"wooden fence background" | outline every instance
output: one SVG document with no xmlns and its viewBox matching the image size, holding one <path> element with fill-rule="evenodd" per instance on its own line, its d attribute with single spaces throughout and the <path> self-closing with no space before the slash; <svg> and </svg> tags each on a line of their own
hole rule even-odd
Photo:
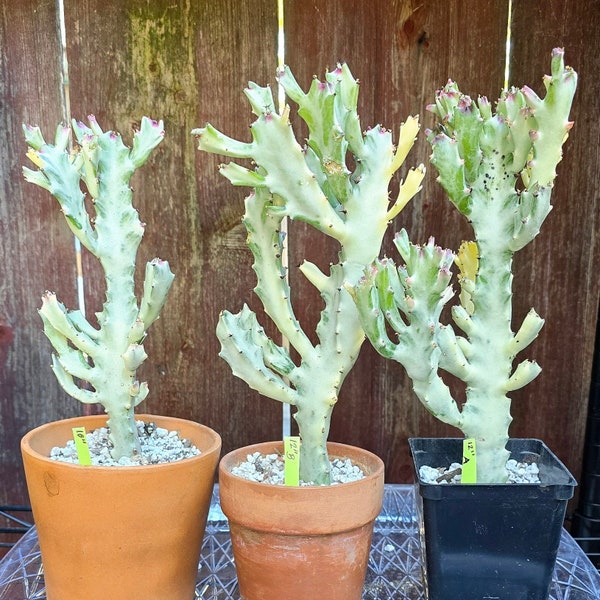
<svg viewBox="0 0 600 600">
<path fill-rule="evenodd" d="M 177 278 L 161 320 L 153 326 L 146 344 L 149 357 L 142 370 L 152 389 L 144 410 L 193 418 L 221 432 L 224 451 L 252 442 L 280 437 L 281 405 L 261 398 L 230 374 L 229 367 L 217 356 L 219 346 L 213 331 L 221 308 L 236 311 L 253 297 L 254 275 L 241 221 L 245 190 L 233 187 L 217 173 L 218 158 L 198 153 L 190 130 L 209 121 L 230 135 L 249 140 L 248 126 L 253 118 L 241 90 L 249 80 L 275 84 L 278 3 L 268 0 L 64 0 L 72 116 L 81 119 L 94 113 L 103 128 L 119 130 L 127 142 L 142 115 L 165 119 L 166 140 L 134 178 L 135 202 L 148 226 L 139 258 L 144 261 L 156 255 L 169 260 Z M 568 142 L 553 197 L 554 208 L 537 240 L 517 256 L 515 323 L 533 306 L 548 321 L 540 337 L 527 352 L 545 368 L 541 377 L 514 396 L 513 436 L 542 437 L 578 476 L 580 469 L 599 294 L 599 141 L 600 9 L 598 0 L 513 0 L 511 28 L 510 83 L 542 90 L 541 77 L 549 71 L 551 48 L 563 45 L 568 63 L 580 73 L 580 83 L 573 110 L 576 125 Z M 18 441 L 25 431 L 46 421 L 80 414 L 81 407 L 60 390 L 50 370 L 50 343 L 44 338 L 37 310 L 43 290 L 53 290 L 68 307 L 76 307 L 74 243 L 50 194 L 22 181 L 21 168 L 26 162 L 21 123 L 39 124 L 49 139 L 61 117 L 60 51 L 55 0 L 0 0 L 0 503 L 25 500 Z M 504 79 L 508 0 L 469 2 L 462 0 L 285 0 L 286 60 L 303 86 L 342 60 L 362 82 L 359 110 L 363 127 L 380 123 L 395 131 L 408 114 L 420 114 L 425 128 L 434 122 L 424 108 L 450 76 L 469 94 L 498 98 Z M 388 482 L 411 480 L 406 438 L 412 435 L 454 435 L 428 415 L 417 402 L 400 367 L 382 360 L 366 344 L 356 367 L 345 384 L 333 419 L 331 439 L 361 445 L 378 453 L 386 463 Z M 444 199 L 431 166 L 423 190 L 399 218 L 394 228 L 407 227 L 413 240 L 423 242 L 432 234 L 444 246 L 456 247 L 469 230 Z M 288 239 L 292 266 L 306 256 L 321 263 L 332 251 L 322 239 L 294 222 Z M 104 289 L 95 264 L 83 256 L 88 315 L 100 307 Z M 313 322 L 320 303 L 292 270 L 301 317 Z M 412 166 L 428 160 L 429 150 L 422 134 L 407 161 Z"/>
</svg>

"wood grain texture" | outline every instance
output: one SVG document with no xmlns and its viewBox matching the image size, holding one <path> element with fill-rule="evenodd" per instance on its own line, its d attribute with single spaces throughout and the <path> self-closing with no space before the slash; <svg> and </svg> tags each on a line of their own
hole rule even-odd
<svg viewBox="0 0 600 600">
<path fill-rule="evenodd" d="M 128 145 L 142 115 L 165 119 L 165 140 L 132 181 L 134 203 L 148 227 L 139 254 L 140 265 L 157 255 L 169 261 L 177 277 L 161 319 L 154 325 L 145 344 L 149 357 L 139 374 L 150 383 L 151 393 L 143 409 L 200 420 L 223 434 L 224 449 L 279 436 L 281 407 L 260 405 L 244 383 L 232 377 L 227 365 L 218 357 L 219 346 L 214 332 L 219 311 L 226 306 L 237 311 L 240 299 L 250 295 L 255 282 L 241 224 L 244 190 L 234 190 L 217 172 L 218 159 L 198 153 L 191 129 L 210 120 L 233 135 L 247 136 L 247 111 L 242 91 L 250 78 L 266 78 L 276 71 L 276 4 L 268 0 L 240 4 L 236 2 L 65 1 L 72 113 L 78 120 L 94 113 L 102 127 L 120 132 Z M 0 203 L 4 268 L 1 276 L 3 341 L 15 337 L 6 353 L 6 365 L 2 372 L 2 464 L 0 500 L 15 502 L 25 492 L 20 473 L 19 439 L 26 430 L 43 422 L 81 413 L 83 409 L 58 387 L 49 368 L 51 347 L 43 335 L 36 308 L 45 288 L 53 289 L 69 308 L 76 308 L 74 243 L 50 194 L 22 182 L 20 171 L 26 149 L 19 124 L 24 121 L 39 123 L 49 139 L 61 117 L 55 2 L 9 2 L 2 11 L 0 65 L 6 75 L 1 84 L 7 91 L 0 116 L 10 149 L 0 157 L 4 186 Z M 84 253 L 86 309 L 90 320 L 104 301 L 104 284 L 95 258 Z"/>
<path fill-rule="evenodd" d="M 575 123 L 564 149 L 564 159 L 557 167 L 558 176 L 552 196 L 553 209 L 535 241 L 516 257 L 515 288 L 520 300 L 514 313 L 517 319 L 522 318 L 531 305 L 547 321 L 538 339 L 528 352 L 544 368 L 539 378 L 515 397 L 513 434 L 543 438 L 575 474 L 579 477 L 590 386 L 591 372 L 598 313 L 600 254 L 600 195 L 597 187 L 600 156 L 597 117 L 600 110 L 597 81 L 600 70 L 600 41 L 597 34 L 600 26 L 600 7 L 597 2 L 570 2 L 555 0 L 545 2 L 539 1 L 514 3 L 511 82 L 515 85 L 529 84 L 538 94 L 543 95 L 542 75 L 549 73 L 551 50 L 556 47 L 564 47 L 566 63 L 578 71 L 579 79 L 571 115 Z"/>
<path fill-rule="evenodd" d="M 72 98 L 73 114 L 95 113 L 102 124 L 121 131 L 127 140 L 142 115 L 165 119 L 165 140 L 133 180 L 134 200 L 147 227 L 139 255 L 141 265 L 155 256 L 168 260 L 177 277 L 159 321 L 153 325 L 145 344 L 149 358 L 140 369 L 140 377 L 148 382 L 151 390 L 143 409 L 193 419 L 213 427 L 223 435 L 223 449 L 280 436 L 280 406 L 260 404 L 244 383 L 232 376 L 226 363 L 218 357 L 219 345 L 214 332 L 220 309 L 238 310 L 254 286 L 254 276 L 241 222 L 245 190 L 235 189 L 217 173 L 218 158 L 199 152 L 190 131 L 210 120 L 229 134 L 248 138 L 248 109 L 242 92 L 249 79 L 266 77 L 275 71 L 276 5 L 266 0 L 251 3 L 172 1 L 112 3 L 109 11 L 100 0 L 68 4 L 67 13 L 72 46 Z M 86 260 L 92 303 L 103 296 L 103 282 Z M 96 82 L 109 82 L 99 94 Z M 105 38 L 115 41 L 107 48 Z"/>
<path fill-rule="evenodd" d="M 19 446 L 20 438 L 30 427 L 43 423 L 51 415 L 65 413 L 65 405 L 49 367 L 50 359 L 37 310 L 43 291 L 63 285 L 65 301 L 74 301 L 74 269 L 72 236 L 65 231 L 60 214 L 51 200 L 40 190 L 24 182 L 20 167 L 26 163 L 26 148 L 21 127 L 22 123 L 38 124 L 54 137 L 54 130 L 60 118 L 58 54 L 54 2 L 8 0 L 0 5 L 0 134 L 2 150 L 0 154 L 0 326 L 3 331 L 1 335 L 0 368 L 0 503 L 7 500 L 18 502 L 23 498 L 24 484 Z M 54 405 L 53 411 L 48 411 L 49 402 Z"/>
<path fill-rule="evenodd" d="M 142 115 L 164 119 L 166 138 L 132 180 L 135 204 L 148 227 L 140 250 L 140 264 L 157 255 L 169 261 L 177 278 L 160 320 L 154 324 L 145 343 L 149 358 L 139 374 L 149 381 L 151 391 L 144 410 L 192 418 L 214 427 L 223 437 L 223 450 L 280 436 L 281 407 L 248 389 L 218 356 L 219 345 L 214 332 L 220 309 L 237 312 L 245 301 L 260 309 L 252 290 L 256 282 L 241 220 L 245 189 L 232 187 L 216 170 L 221 158 L 199 153 L 190 130 L 209 122 L 233 137 L 249 140 L 248 126 L 253 118 L 242 91 L 248 80 L 275 85 L 277 17 L 275 0 L 152 0 L 65 0 L 72 114 L 80 120 L 94 113 L 103 128 L 119 131 L 127 144 Z M 599 294 L 598 193 L 598 40 L 599 13 L 594 0 L 534 0 L 514 3 L 512 83 L 540 88 L 541 76 L 548 71 L 551 47 L 565 45 L 567 61 L 580 72 L 580 83 L 573 111 L 576 123 L 559 170 L 553 210 L 538 239 L 515 259 L 516 325 L 532 305 L 548 320 L 539 340 L 526 352 L 545 368 L 541 377 L 515 396 L 513 434 L 543 437 L 577 475 L 579 470 Z M 76 414 L 83 410 L 58 387 L 49 368 L 50 345 L 44 337 L 37 312 L 41 292 L 51 288 L 69 308 L 76 305 L 73 241 L 51 195 L 22 181 L 21 165 L 25 163 L 21 122 L 38 123 L 49 139 L 61 116 L 55 5 L 52 0 L 4 0 L 0 13 L 0 325 L 0 502 L 18 502 L 24 495 L 18 443 L 24 431 L 42 422 Z M 304 88 L 315 76 L 345 60 L 361 83 L 359 107 L 363 128 L 380 123 L 396 132 L 409 114 L 419 114 L 424 129 L 434 122 L 425 107 L 450 76 L 467 93 L 497 99 L 504 77 L 507 1 L 470 3 L 435 0 L 310 0 L 286 3 L 286 59 Z M 385 459 L 389 482 L 410 481 L 412 476 L 406 438 L 415 435 L 454 435 L 453 430 L 436 422 L 418 403 L 400 366 L 379 357 L 365 344 L 357 365 L 344 384 L 333 418 L 331 438 L 369 448 Z M 424 188 L 398 218 L 386 239 L 385 252 L 394 256 L 390 236 L 404 226 L 414 241 L 423 242 L 432 234 L 440 244 L 455 248 L 470 230 L 445 199 L 430 165 Z M 338 248 L 299 223 L 292 223 L 289 240 L 292 283 L 299 314 L 309 330 L 320 312 L 320 299 L 294 268 L 304 257 L 326 267 Z M 91 316 L 103 302 L 103 282 L 94 258 L 84 255 L 87 312 Z M 406 164 L 427 163 L 430 151 L 422 132 Z"/>
<path fill-rule="evenodd" d="M 423 1 L 383 1 L 368 2 L 317 2 L 289 3 L 286 16 L 287 61 L 306 90 L 314 73 L 320 76 L 337 62 L 345 60 L 360 83 L 359 112 L 363 129 L 379 123 L 396 132 L 409 114 L 420 114 L 423 131 L 434 122 L 425 107 L 434 100 L 435 90 L 443 86 L 451 76 L 467 94 L 498 95 L 503 83 L 507 12 L 507 3 L 446 3 L 435 0 Z M 386 464 L 386 481 L 410 481 L 413 473 L 406 438 L 417 435 L 455 435 L 456 431 L 438 422 L 423 409 L 414 396 L 410 382 L 398 364 L 381 358 L 365 342 L 358 361 L 342 388 L 332 421 L 331 439 L 364 446 L 380 455 Z M 455 248 L 469 231 L 462 219 L 444 198 L 435 180 L 434 168 L 430 166 L 423 190 L 398 216 L 386 237 L 384 253 L 396 257 L 391 240 L 393 233 L 404 226 L 415 242 L 423 243 L 433 234 L 441 245 Z M 338 250 L 327 239 L 294 222 L 290 237 L 291 265 L 298 265 L 304 256 L 325 267 Z M 321 305 L 310 287 L 298 276 L 292 279 L 300 299 L 312 298 L 300 312 L 305 322 L 314 323 Z M 430 151 L 422 131 L 406 162 L 407 167 L 428 162 Z M 462 25 L 467 22 L 474 35 L 465 35 Z"/>
</svg>

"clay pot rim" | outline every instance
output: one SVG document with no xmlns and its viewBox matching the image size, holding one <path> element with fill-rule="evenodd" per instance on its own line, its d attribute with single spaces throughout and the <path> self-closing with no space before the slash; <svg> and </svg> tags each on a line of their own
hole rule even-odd
<svg viewBox="0 0 600 600">
<path fill-rule="evenodd" d="M 189 419 L 164 415 L 158 415 L 145 413 L 135 414 L 137 420 L 149 421 L 158 420 L 162 421 L 166 420 L 170 423 L 183 423 L 207 434 L 212 438 L 210 445 L 204 449 L 200 448 L 201 454 L 172 462 L 148 465 L 124 466 L 116 466 L 84 465 L 53 460 L 48 456 L 40 453 L 31 446 L 31 440 L 38 434 L 48 430 L 62 426 L 89 424 L 95 427 L 95 422 L 101 423 L 95 428 L 104 426 L 108 416 L 104 414 L 73 417 L 47 422 L 27 432 L 21 439 L 21 451 L 33 456 L 39 461 L 57 468 L 70 468 L 85 471 L 93 471 L 98 474 L 105 472 L 113 473 L 116 471 L 140 473 L 151 471 L 157 471 L 166 469 L 185 468 L 193 461 L 201 460 L 214 453 L 220 453 L 222 441 L 220 435 L 214 430 L 208 426 Z"/>
<path fill-rule="evenodd" d="M 290 493 L 308 492 L 317 490 L 327 494 L 326 490 L 334 490 L 342 487 L 346 489 L 351 486 L 356 487 L 364 485 L 365 479 L 376 479 L 384 472 L 385 466 L 382 459 L 372 452 L 363 448 L 349 444 L 337 442 L 327 442 L 328 451 L 330 458 L 338 458 L 342 459 L 351 458 L 343 453 L 349 450 L 358 451 L 376 467 L 365 475 L 364 479 L 330 485 L 287 486 L 262 482 L 256 482 L 234 474 L 230 470 L 237 462 L 242 462 L 245 455 L 254 453 L 256 451 L 265 452 L 265 446 L 271 446 L 283 450 L 283 442 L 279 440 L 261 442 L 237 448 L 229 452 L 220 459 L 218 470 L 219 475 L 223 472 L 234 480 L 238 480 L 256 491 L 269 487 L 286 490 Z M 241 455 L 241 459 L 235 462 L 231 461 L 236 455 Z M 361 466 L 368 466 L 364 463 L 357 463 Z"/>
<path fill-rule="evenodd" d="M 219 465 L 219 478 L 221 507 L 231 525 L 246 527 L 254 531 L 269 531 L 287 536 L 328 534 L 355 530 L 374 520 L 381 511 L 384 487 L 384 463 L 378 456 L 360 447 L 328 441 L 328 448 L 331 456 L 347 457 L 366 468 L 367 472 L 364 478 L 351 482 L 325 486 L 288 486 L 251 481 L 232 474 L 229 469 L 231 465 L 243 459 L 244 455 L 256 450 L 264 452 L 273 449 L 283 450 L 281 441 L 250 445 L 237 449 L 222 458 Z"/>
</svg>

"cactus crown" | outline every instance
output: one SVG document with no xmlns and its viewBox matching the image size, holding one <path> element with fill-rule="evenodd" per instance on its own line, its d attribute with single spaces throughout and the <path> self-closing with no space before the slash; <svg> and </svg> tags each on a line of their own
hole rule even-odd
<svg viewBox="0 0 600 600">
<path fill-rule="evenodd" d="M 308 127 L 309 135 L 305 148 L 297 142 L 290 123 L 290 107 L 277 114 L 270 88 L 250 83 L 245 93 L 257 118 L 251 125 L 252 141 L 247 143 L 229 138 L 210 125 L 192 132 L 198 136 L 200 150 L 237 158 L 253 159 L 256 168 L 248 169 L 234 162 L 220 166 L 220 172 L 235 185 L 251 187 L 252 191 L 245 201 L 244 224 L 248 233 L 247 243 L 253 254 L 257 283 L 255 290 L 267 314 L 298 356 L 297 362 L 287 349 L 267 337 L 255 314 L 245 305 L 238 314 L 222 311 L 217 329 L 222 355 L 234 373 L 263 395 L 294 406 L 301 439 L 300 469 L 302 480 L 320 483 L 329 483 L 329 464 L 326 445 L 332 412 L 345 377 L 356 361 L 364 336 L 354 304 L 344 288 L 345 283 L 356 283 L 364 267 L 378 255 L 387 225 L 419 189 L 424 171 L 422 167 L 409 171 L 395 202 L 390 206 L 388 191 L 390 179 L 402 164 L 414 141 L 419 121 L 411 116 L 402 126 L 397 147 L 392 143 L 392 134 L 379 125 L 362 133 L 357 111 L 359 85 L 345 64 L 327 73 L 324 81 L 314 79 L 307 93 L 303 91 L 287 67 L 280 71 L 279 80 L 290 99 L 298 105 L 298 114 Z M 313 343 L 296 317 L 282 259 L 284 240 L 280 226 L 285 217 L 303 221 L 339 243 L 339 260 L 325 273 L 314 264 L 304 260 L 299 269 L 321 295 L 324 305 L 316 330 L 317 344 Z M 352 170 L 348 167 L 347 153 L 354 157 Z"/>
<path fill-rule="evenodd" d="M 58 201 L 70 230 L 101 263 L 106 281 L 106 299 L 101 312 L 97 314 L 98 327 L 93 326 L 79 310 L 68 311 L 50 291 L 45 293 L 40 311 L 45 333 L 54 347 L 52 368 L 59 382 L 66 392 L 83 403 L 100 403 L 107 412 L 113 458 L 132 457 L 140 452 L 133 408 L 147 396 L 148 386 L 135 378 L 136 370 L 147 357 L 142 344 L 148 328 L 158 317 L 174 277 L 167 262 L 157 258 L 147 264 L 141 302 L 138 308 L 134 290 L 135 257 L 145 229 L 133 207 L 129 181 L 135 170 L 146 162 L 151 152 L 164 139 L 163 123 L 143 117 L 139 131 L 135 133 L 132 150 L 126 147 L 117 133 L 103 131 L 91 115 L 88 124 L 72 121 L 78 147 L 72 154 L 67 151 L 71 131 L 69 127 L 58 126 L 54 144 L 46 143 L 39 128 L 25 125 L 23 129 L 29 148 L 28 156 L 39 169 L 23 168 L 25 179 L 49 191 Z M 82 192 L 81 181 L 92 201 L 95 214 L 91 220 L 85 205 L 86 195 Z"/>
<path fill-rule="evenodd" d="M 465 335 L 457 335 L 452 326 L 439 324 L 441 309 L 453 295 L 449 283 L 449 252 L 434 248 L 433 241 L 423 247 L 411 245 L 405 232 L 397 239 L 397 246 L 407 266 L 396 269 L 391 260 L 376 261 L 353 292 L 367 334 L 378 352 L 403 364 L 421 401 L 434 416 L 462 430 L 465 436 L 477 440 L 479 482 L 505 482 L 508 432 L 511 419 L 508 393 L 527 384 L 539 374 L 540 366 L 526 359 L 512 369 L 513 358 L 536 338 L 544 322 L 532 308 L 516 333 L 511 330 L 512 304 L 512 256 L 539 233 L 540 226 L 550 211 L 550 196 L 563 144 L 572 125 L 568 117 L 577 82 L 576 72 L 564 66 L 562 49 L 553 51 L 550 76 L 545 77 L 546 97 L 541 100 L 530 88 L 511 89 L 501 94 L 495 114 L 485 97 L 476 102 L 461 93 L 456 83 L 449 82 L 437 95 L 431 109 L 440 120 L 436 130 L 427 132 L 433 150 L 432 161 L 439 173 L 438 179 L 454 206 L 470 220 L 476 241 L 463 243 L 454 260 L 459 267 L 460 303 L 452 307 L 453 322 Z M 466 402 L 460 407 L 440 376 L 440 370 L 451 373 L 466 383 Z M 397 343 L 387 336 L 386 322 L 399 334 Z"/>
</svg>

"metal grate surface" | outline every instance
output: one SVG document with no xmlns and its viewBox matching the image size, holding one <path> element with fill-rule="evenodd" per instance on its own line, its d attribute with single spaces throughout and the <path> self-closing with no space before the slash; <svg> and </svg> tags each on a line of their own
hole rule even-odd
<svg viewBox="0 0 600 600">
<path fill-rule="evenodd" d="M 383 510 L 376 523 L 368 572 L 362 600 L 426 600 L 421 577 L 421 558 L 418 526 L 414 503 L 415 487 L 406 485 L 386 485 Z M 227 521 L 219 507 L 217 486 L 214 493 L 205 536 L 196 589 L 196 598 L 207 600 L 239 600 L 235 569 L 232 559 Z M 35 529 L 31 529 L 0 563 L 0 600 L 45 600 L 43 573 Z M 563 532 L 549 600 L 597 600 L 600 596 L 600 576 L 581 549 L 567 532 Z"/>
</svg>

